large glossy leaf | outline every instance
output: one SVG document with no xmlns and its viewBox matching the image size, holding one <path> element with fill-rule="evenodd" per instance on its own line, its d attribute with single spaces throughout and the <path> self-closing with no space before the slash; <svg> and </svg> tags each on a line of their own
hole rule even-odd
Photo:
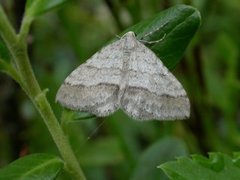
<svg viewBox="0 0 240 180">
<path fill-rule="evenodd" d="M 55 179 L 58 174 L 62 168 L 63 164 L 62 160 L 55 156 L 46 154 L 32 154 L 34 155 L 29 155 L 19 159 L 13 162 L 7 166 L 1 169 L 0 170 L 0 180 L 34 180 L 38 179 L 51 180 Z"/>
<path fill-rule="evenodd" d="M 54 8 L 66 2 L 68 0 L 28 0 L 26 4 L 27 15 L 30 16 L 37 16 L 49 11 Z"/>
<path fill-rule="evenodd" d="M 240 176 L 240 160 L 239 155 L 236 155 L 233 159 L 229 156 L 225 154 L 219 153 L 209 153 L 209 159 L 204 157 L 200 155 L 193 155 L 192 158 L 184 157 L 179 158 L 177 161 L 168 162 L 160 166 L 169 177 L 170 179 L 175 180 L 193 180 L 191 179 L 198 180 L 238 180 Z"/>
<path fill-rule="evenodd" d="M 179 156 L 187 155 L 187 151 L 185 145 L 181 140 L 174 138 L 166 138 L 157 142 L 147 149 L 142 155 L 134 171 L 131 179 L 134 180 L 138 180 L 155 179 L 153 180 L 162 179 L 160 180 L 166 179 L 166 175 L 162 172 L 161 173 L 157 167 L 160 164 L 173 159 Z"/>
<path fill-rule="evenodd" d="M 121 34 L 127 33 L 125 32 L 130 31 L 134 31 L 136 34 L 138 39 L 149 42 L 154 41 L 162 40 L 156 43 L 145 43 L 163 62 L 169 69 L 173 69 L 181 59 L 186 48 L 196 32 L 200 24 L 201 20 L 200 14 L 198 10 L 190 6 L 182 5 L 178 5 L 161 12 L 155 16 L 151 18 L 141 22 L 129 28 Z"/>
</svg>

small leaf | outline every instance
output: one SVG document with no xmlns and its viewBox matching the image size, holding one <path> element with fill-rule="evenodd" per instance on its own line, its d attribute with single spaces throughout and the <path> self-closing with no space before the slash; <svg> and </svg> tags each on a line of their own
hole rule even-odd
<svg viewBox="0 0 240 180">
<path fill-rule="evenodd" d="M 61 119 L 61 123 L 64 124 L 73 123 L 85 120 L 92 120 L 96 118 L 96 116 L 87 112 L 82 112 L 69 110 L 67 109 L 63 109 Z"/>
<path fill-rule="evenodd" d="M 0 170 L 0 180 L 34 180 L 38 179 L 51 180 L 55 179 L 62 168 L 63 164 L 62 160 L 55 156 L 47 154 L 32 154 L 34 155 L 29 155 L 21 158 L 13 162 L 7 166 L 1 169 Z"/>
<path fill-rule="evenodd" d="M 228 179 L 235 180 L 239 179 L 240 175 L 240 167 L 236 164 L 235 163 L 234 159 L 230 159 L 232 158 L 227 155 L 222 153 L 210 153 L 210 155 L 209 159 L 199 155 L 193 155 L 192 158 L 184 157 L 179 158 L 177 161 L 168 162 L 164 164 L 160 165 L 160 168 L 167 174 L 170 179 L 176 180 L 180 179 L 189 180 L 193 180 L 191 179 L 198 180 L 208 179 L 215 180 L 224 180 Z"/>
<path fill-rule="evenodd" d="M 166 139 L 162 139 L 154 144 L 146 150 L 140 158 L 140 159 L 133 173 L 132 180 L 136 180 L 157 179 L 162 179 L 160 180 L 166 179 L 166 176 L 156 168 L 160 164 L 158 163 L 163 163 L 169 160 L 173 160 L 175 158 L 179 156 L 186 155 L 187 151 L 185 146 L 183 142 L 175 138 L 164 138 Z"/>
<path fill-rule="evenodd" d="M 22 85 L 20 77 L 14 66 L 9 62 L 5 61 L 0 58 L 0 71 L 1 71 L 6 74 L 8 75 L 21 85 Z"/>
<path fill-rule="evenodd" d="M 129 31 L 134 31 L 136 34 L 138 39 L 146 42 L 156 41 L 156 43 L 145 43 L 161 60 L 169 69 L 173 69 L 181 59 L 185 50 L 187 46 L 190 42 L 197 30 L 199 26 L 201 21 L 201 17 L 199 11 L 191 6 L 182 5 L 178 5 L 161 12 L 155 16 L 151 18 L 141 22 L 129 28 L 122 33 L 123 34 Z M 161 38 L 162 40 L 158 42 Z"/>
<path fill-rule="evenodd" d="M 96 119 L 96 116 L 87 112 L 82 112 L 74 111 L 73 113 L 72 120 L 74 120 L 69 122 L 75 122 L 85 120 Z"/>
<path fill-rule="evenodd" d="M 5 44 L 1 38 L 0 39 L 0 57 L 1 59 L 8 60 L 9 62 L 10 58 L 10 55 L 8 50 Z"/>
<path fill-rule="evenodd" d="M 27 15 L 32 17 L 40 15 L 45 13 L 62 4 L 68 1 L 66 0 L 28 0 L 26 4 Z"/>
</svg>

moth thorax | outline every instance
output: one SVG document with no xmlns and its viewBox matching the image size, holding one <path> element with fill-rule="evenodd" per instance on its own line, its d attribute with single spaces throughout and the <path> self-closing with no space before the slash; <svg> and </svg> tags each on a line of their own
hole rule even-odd
<svg viewBox="0 0 240 180">
<path fill-rule="evenodd" d="M 137 45 L 137 43 L 135 39 L 131 37 L 125 37 L 124 40 L 123 50 L 129 52 L 133 51 L 136 47 Z"/>
</svg>

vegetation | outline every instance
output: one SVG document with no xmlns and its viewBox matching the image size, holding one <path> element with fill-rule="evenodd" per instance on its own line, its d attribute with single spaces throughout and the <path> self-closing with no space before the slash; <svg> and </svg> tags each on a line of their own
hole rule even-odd
<svg viewBox="0 0 240 180">
<path fill-rule="evenodd" d="M 239 114 L 240 110 L 239 52 L 240 42 L 238 13 L 240 9 L 240 3 L 236 0 L 203 1 L 141 0 L 101 0 L 83 1 L 71 0 L 31 0 L 23 1 L 3 0 L 0 6 L 0 72 L 0 113 L 0 180 L 31 179 L 96 179 L 100 180 L 109 179 L 170 179 L 179 180 L 224 179 L 237 180 L 239 176 L 240 160 L 239 152 L 240 136 Z M 130 30 L 134 31 L 139 39 L 146 41 L 155 41 L 164 37 L 162 41 L 147 45 L 175 75 L 183 85 L 187 92 L 191 103 L 191 118 L 183 121 L 154 121 L 140 122 L 132 120 L 120 111 L 106 118 L 99 118 L 87 113 L 75 112 L 65 109 L 55 102 L 55 96 L 59 87 L 68 74 L 106 44 L 115 39 L 116 35 Z"/>
</svg>

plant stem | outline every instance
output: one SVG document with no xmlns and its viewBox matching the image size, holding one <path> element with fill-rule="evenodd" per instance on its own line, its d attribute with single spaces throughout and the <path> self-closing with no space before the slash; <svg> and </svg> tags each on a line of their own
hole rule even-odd
<svg viewBox="0 0 240 180">
<path fill-rule="evenodd" d="M 50 132 L 62 156 L 66 163 L 66 167 L 69 172 L 76 177 L 74 178 L 80 180 L 85 179 L 83 172 L 79 165 L 77 160 L 74 154 L 67 138 L 64 133 L 51 108 L 49 103 L 46 98 L 45 93 L 46 92 L 43 92 L 40 94 L 35 98 L 36 104 L 39 110 L 39 112 L 45 121 L 46 125 L 47 125 Z"/>
<path fill-rule="evenodd" d="M 76 180 L 82 180 L 86 179 L 74 153 L 70 145 L 68 140 L 60 126 L 60 125 L 54 114 L 50 105 L 46 97 L 44 92 L 42 92 L 33 72 L 30 64 L 28 54 L 27 52 L 26 37 L 30 24 L 29 20 L 25 21 L 23 19 L 23 23 L 25 22 L 28 24 L 22 24 L 23 28 L 24 27 L 22 32 L 21 30 L 19 36 L 17 36 L 0 6 L 0 34 L 7 46 L 10 52 L 17 67 L 17 69 L 21 79 L 23 88 L 26 92 L 41 115 L 49 131 L 52 136 L 54 141 L 57 146 L 60 153 L 66 164 L 66 169 L 69 173 L 73 175 Z"/>
</svg>

